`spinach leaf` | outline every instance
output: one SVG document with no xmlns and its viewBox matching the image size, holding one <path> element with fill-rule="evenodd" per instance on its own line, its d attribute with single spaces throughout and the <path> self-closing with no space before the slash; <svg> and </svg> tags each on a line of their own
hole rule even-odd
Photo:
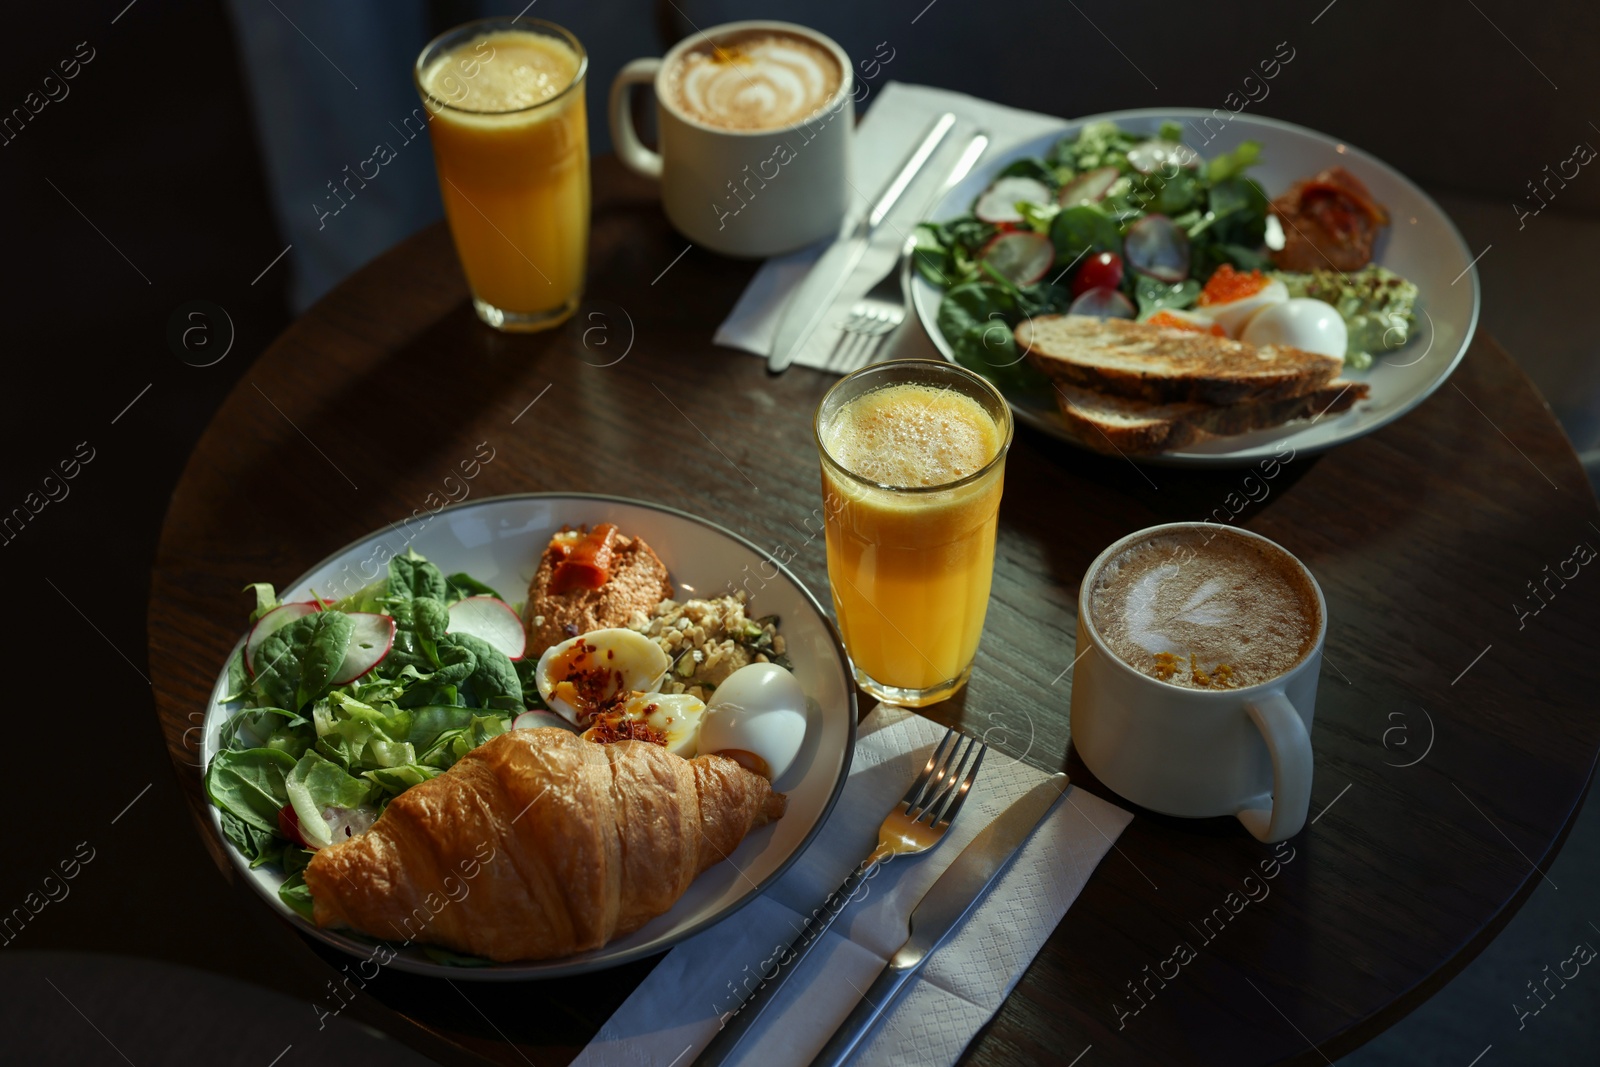
<svg viewBox="0 0 1600 1067">
<path fill-rule="evenodd" d="M 351 619 L 340 611 L 327 610 L 310 614 L 270 634 L 259 647 L 256 660 L 261 666 L 256 679 L 255 690 L 261 698 L 257 704 L 297 710 L 324 692 L 343 661 L 354 625 Z"/>
<path fill-rule="evenodd" d="M 1190 307 L 1198 297 L 1201 287 L 1197 280 L 1190 278 L 1179 284 L 1173 285 L 1138 272 L 1135 276 L 1134 293 L 1138 309 L 1138 319 L 1142 322 L 1160 311 L 1168 309 L 1184 309 Z"/>
<path fill-rule="evenodd" d="M 1056 249 L 1058 263 L 1065 264 L 1087 253 L 1105 251 L 1121 254 L 1121 237 L 1116 222 L 1099 207 L 1092 204 L 1080 204 L 1062 209 L 1051 222 L 1050 237 Z"/>
<path fill-rule="evenodd" d="M 286 778 L 296 765 L 295 757 L 277 749 L 257 748 L 244 750 L 223 750 L 214 756 L 205 774 L 205 788 L 213 803 L 240 822 L 269 834 L 276 834 L 278 812 L 287 803 Z"/>
<path fill-rule="evenodd" d="M 227 692 L 220 703 L 231 703 L 242 699 L 247 693 L 250 687 L 250 679 L 244 656 L 244 647 L 242 646 L 229 663 L 227 675 Z"/>
<path fill-rule="evenodd" d="M 930 283 L 945 289 L 969 280 L 976 275 L 977 269 L 974 257 L 997 231 L 995 227 L 969 215 L 941 223 L 926 222 L 919 224 L 916 237 L 917 246 L 913 254 L 914 267 Z"/>
<path fill-rule="evenodd" d="M 1237 177 L 1259 160 L 1261 147 L 1258 142 L 1244 141 L 1233 152 L 1214 157 L 1206 165 L 1206 177 L 1213 184 Z"/>
<path fill-rule="evenodd" d="M 1193 170 L 1181 169 L 1177 174 L 1163 180 L 1159 175 L 1150 183 L 1153 193 L 1145 204 L 1146 211 L 1172 216 L 1179 214 L 1197 202 L 1201 192 L 1201 183 Z"/>
<path fill-rule="evenodd" d="M 396 556 L 389 561 L 388 596 L 404 599 L 426 596 L 443 601 L 447 595 L 448 589 L 444 576 L 437 567 L 409 548 L 404 556 Z"/>
<path fill-rule="evenodd" d="M 1025 316 L 1014 293 L 988 282 L 970 282 L 952 288 L 942 300 L 937 317 L 937 324 L 959 364 L 987 378 L 1003 389 L 1032 389 L 1040 386 L 1044 376 L 1025 362 L 1012 334 L 1013 326 Z"/>
<path fill-rule="evenodd" d="M 1047 314 L 1065 313 L 1072 303 L 1072 295 L 1065 287 L 1049 282 L 1040 282 L 1032 286 L 1016 289 L 1012 294 L 1019 315 L 1023 318 Z"/>
<path fill-rule="evenodd" d="M 281 843 L 275 832 L 259 828 L 238 818 L 226 810 L 221 810 L 220 817 L 224 837 L 237 848 L 244 857 L 249 860 L 252 868 L 263 862 L 270 862 L 276 849 Z"/>
<path fill-rule="evenodd" d="M 1035 159 L 1023 158 L 1013 162 L 1001 170 L 996 178 L 1015 176 L 1030 178 L 1041 182 L 1053 191 L 1059 187 L 1058 177 L 1054 169 Z"/>
<path fill-rule="evenodd" d="M 429 596 L 418 596 L 411 603 L 414 630 L 421 638 L 435 642 L 442 640 L 448 631 L 450 619 L 448 611 L 442 602 Z"/>
<path fill-rule="evenodd" d="M 354 630 L 354 621 L 342 612 L 324 610 L 307 617 L 312 623 L 304 650 L 301 654 L 300 681 L 297 693 L 297 708 L 324 694 L 342 665 Z"/>
<path fill-rule="evenodd" d="M 490 699 L 499 696 L 509 697 L 519 711 L 523 703 L 522 687 L 514 664 L 505 654 L 485 641 L 472 635 L 458 633 L 447 636 L 450 643 L 471 652 L 476 662 L 473 670 L 466 680 L 480 706 L 487 706 Z"/>
<path fill-rule="evenodd" d="M 504 600 L 496 590 L 463 572 L 457 572 L 445 578 L 448 589 L 447 604 L 452 604 L 459 600 L 472 596 L 489 596 L 497 599 Z"/>
<path fill-rule="evenodd" d="M 313 920 L 314 912 L 313 900 L 309 888 L 305 883 L 302 870 L 289 875 L 279 886 L 278 893 L 280 900 L 306 920 Z"/>
</svg>

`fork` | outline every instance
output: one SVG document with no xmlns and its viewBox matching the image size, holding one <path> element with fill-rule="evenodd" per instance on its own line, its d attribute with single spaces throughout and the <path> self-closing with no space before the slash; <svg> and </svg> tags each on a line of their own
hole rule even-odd
<svg viewBox="0 0 1600 1067">
<path fill-rule="evenodd" d="M 739 1044 L 779 988 L 879 866 L 891 858 L 923 853 L 937 844 L 959 812 L 977 776 L 988 746 L 962 734 L 949 728 L 900 803 L 888 813 L 880 828 L 878 845 L 807 920 L 794 942 L 762 963 L 761 982 L 730 1016 L 725 1016 L 721 1028 L 695 1062 L 702 1067 L 723 1063 Z M 770 964 L 774 973 L 765 973 Z"/>
<path fill-rule="evenodd" d="M 884 337 L 899 327 L 907 317 L 903 262 L 915 251 L 916 239 L 913 235 L 905 240 L 893 265 L 851 309 L 850 313 L 839 326 L 841 337 L 830 357 L 828 369 L 848 372 L 865 366 L 872 361 Z M 988 135 L 980 131 L 975 133 L 952 169 L 941 184 L 931 193 L 918 217 L 925 217 L 945 194 L 964 178 L 989 145 Z"/>
<path fill-rule="evenodd" d="M 906 241 L 890 270 L 851 308 L 851 312 L 839 326 L 842 334 L 836 354 L 842 371 L 853 370 L 870 362 L 884 337 L 900 326 L 906 317 L 902 262 L 914 247 L 914 238 Z"/>
</svg>

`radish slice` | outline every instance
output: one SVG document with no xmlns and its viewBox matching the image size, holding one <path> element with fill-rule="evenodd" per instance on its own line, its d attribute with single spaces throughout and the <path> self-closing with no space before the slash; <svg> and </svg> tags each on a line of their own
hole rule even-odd
<svg viewBox="0 0 1600 1067">
<path fill-rule="evenodd" d="M 1098 201 L 1104 198 L 1110 188 L 1121 174 L 1116 166 L 1106 166 L 1082 174 L 1063 185 L 1058 194 L 1058 201 L 1063 208 L 1081 203 Z"/>
<path fill-rule="evenodd" d="M 576 728 L 566 720 L 550 712 L 534 710 L 524 712 L 516 716 L 511 725 L 511 730 L 518 730 L 545 727 L 556 727 L 572 732 L 578 732 Z"/>
<path fill-rule="evenodd" d="M 343 661 L 332 684 L 343 685 L 362 677 L 386 657 L 392 647 L 396 631 L 395 619 L 387 615 L 365 612 L 349 612 L 348 617 L 353 621 L 354 627 Z"/>
<path fill-rule="evenodd" d="M 1009 281 L 1020 286 L 1030 285 L 1042 278 L 1054 261 L 1055 249 L 1050 240 L 1043 235 L 1032 231 L 1019 230 L 1001 234 L 990 240 L 981 251 L 980 259 Z"/>
<path fill-rule="evenodd" d="M 1124 253 L 1127 263 L 1136 270 L 1170 284 L 1180 283 L 1187 278 L 1190 265 L 1190 243 L 1186 234 L 1165 215 L 1149 214 L 1140 219 L 1129 228 L 1124 241 Z"/>
<path fill-rule="evenodd" d="M 1180 167 L 1197 167 L 1200 160 L 1199 154 L 1193 149 L 1179 142 L 1151 139 L 1137 145 L 1128 151 L 1129 164 L 1142 174 L 1150 174 L 1165 168 L 1170 164 Z"/>
<path fill-rule="evenodd" d="M 250 631 L 245 646 L 245 661 L 248 672 L 252 678 L 257 674 L 253 660 L 262 643 L 274 632 L 305 616 L 322 610 L 319 604 L 309 601 L 287 603 L 273 609 L 260 617 Z"/>
<path fill-rule="evenodd" d="M 329 829 L 329 844 L 337 844 L 366 832 L 376 820 L 378 814 L 369 808 L 356 808 L 350 809 L 331 806 L 324 809 L 321 814 Z"/>
<path fill-rule="evenodd" d="M 1019 201 L 1042 205 L 1049 203 L 1052 198 L 1049 188 L 1035 179 L 1016 176 L 1002 178 L 994 183 L 979 199 L 974 208 L 974 214 L 981 220 L 993 223 L 1015 222 L 1022 221 L 1023 217 L 1014 205 Z"/>
<path fill-rule="evenodd" d="M 462 599 L 450 607 L 449 632 L 466 634 L 480 638 L 513 660 L 520 660 L 526 652 L 526 637 L 521 620 L 513 609 L 503 601 L 489 596 L 475 596 Z"/>
<path fill-rule="evenodd" d="M 1103 319 L 1108 318 L 1122 318 L 1133 319 L 1137 315 L 1134 306 L 1119 290 L 1107 287 L 1096 287 L 1086 291 L 1071 303 L 1068 309 L 1067 314 L 1090 316 Z"/>
</svg>

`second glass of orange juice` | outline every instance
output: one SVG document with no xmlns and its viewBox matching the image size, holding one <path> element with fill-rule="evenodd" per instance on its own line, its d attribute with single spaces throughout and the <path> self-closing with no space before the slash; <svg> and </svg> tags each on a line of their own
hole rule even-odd
<svg viewBox="0 0 1600 1067">
<path fill-rule="evenodd" d="M 919 707 L 949 698 L 967 682 L 982 630 L 990 591 L 1005 456 L 1012 437 L 1012 415 L 1002 395 L 984 379 L 949 363 L 925 360 L 894 360 L 870 366 L 841 380 L 826 394 L 815 415 L 815 433 L 821 460 L 829 580 L 841 635 L 862 688 L 885 702 Z"/>
<path fill-rule="evenodd" d="M 520 331 L 547 329 L 569 318 L 581 299 L 589 236 L 590 180 L 584 89 L 588 58 L 576 36 L 543 20 L 494 18 L 467 23 L 436 38 L 419 55 L 413 76 L 430 117 L 431 139 L 447 218 L 479 318 L 498 329 Z"/>
</svg>

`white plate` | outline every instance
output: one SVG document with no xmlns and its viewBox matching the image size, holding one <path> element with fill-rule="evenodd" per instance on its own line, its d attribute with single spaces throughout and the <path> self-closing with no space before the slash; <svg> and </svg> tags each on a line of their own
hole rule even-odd
<svg viewBox="0 0 1600 1067">
<path fill-rule="evenodd" d="M 1478 276 L 1466 244 L 1446 214 L 1412 182 L 1378 159 L 1324 134 L 1281 121 L 1243 114 L 1235 116 L 1207 144 L 1198 144 L 1197 128 L 1214 132 L 1217 119 L 1200 109 L 1138 109 L 1091 116 L 1064 125 L 1061 130 L 1029 141 L 976 169 L 942 199 L 930 215 L 935 222 L 961 216 L 1004 166 L 1018 159 L 1042 157 L 1056 142 L 1092 121 L 1111 120 L 1130 132 L 1154 134 L 1165 120 L 1184 124 L 1192 145 L 1207 159 L 1233 150 L 1241 141 L 1254 140 L 1261 144 L 1261 161 L 1247 172 L 1273 197 L 1283 192 L 1292 182 L 1337 164 L 1359 177 L 1391 216 L 1391 225 L 1377 245 L 1374 261 L 1418 285 L 1416 332 L 1405 347 L 1375 359 L 1370 369 L 1345 375 L 1370 384 L 1370 397 L 1339 416 L 1208 441 L 1181 451 L 1132 458 L 1142 462 L 1184 466 L 1241 466 L 1269 458 L 1288 445 L 1299 454 L 1315 453 L 1370 433 L 1409 412 L 1443 384 L 1465 353 L 1477 325 L 1480 301 Z M 924 328 L 947 360 L 954 358 L 937 325 L 937 311 L 944 292 L 911 270 L 911 296 Z M 1007 397 L 1020 421 L 1072 442 L 1052 403 L 1019 394 Z"/>
<path fill-rule="evenodd" d="M 399 948 L 391 965 L 406 971 L 463 979 L 516 980 L 598 970 L 666 950 L 676 942 L 724 918 L 766 889 L 808 846 L 836 802 L 848 775 L 858 723 L 855 694 L 846 654 L 823 607 L 792 574 L 749 541 L 706 520 L 662 506 L 597 495 L 527 494 L 492 498 L 446 508 L 415 530 L 411 546 L 447 573 L 463 571 L 492 586 L 513 602 L 521 601 L 549 537 L 562 526 L 612 522 L 626 535 L 643 537 L 668 567 L 678 598 L 722 596 L 744 586 L 751 594 L 751 613 L 777 615 L 794 673 L 810 703 L 807 737 L 795 763 L 774 785 L 788 796 L 788 809 L 782 819 L 749 835 L 728 860 L 702 873 L 671 910 L 634 932 L 593 951 L 554 960 L 467 967 L 437 963 L 416 946 Z M 345 595 L 382 571 L 370 562 L 381 543 L 391 555 L 405 552 L 404 534 L 390 526 L 337 551 L 279 593 L 284 601 L 310 598 L 312 586 L 322 595 Z M 279 914 L 319 940 L 364 958 L 372 954 L 375 941 L 317 927 L 286 906 L 276 895 L 281 876 L 264 868 L 251 871 L 243 856 L 224 842 L 237 871 Z M 206 766 L 218 749 L 220 728 L 240 707 L 219 703 L 227 693 L 226 666 L 214 686 L 205 718 L 201 758 Z M 221 837 L 220 810 L 209 804 L 213 826 Z"/>
</svg>

